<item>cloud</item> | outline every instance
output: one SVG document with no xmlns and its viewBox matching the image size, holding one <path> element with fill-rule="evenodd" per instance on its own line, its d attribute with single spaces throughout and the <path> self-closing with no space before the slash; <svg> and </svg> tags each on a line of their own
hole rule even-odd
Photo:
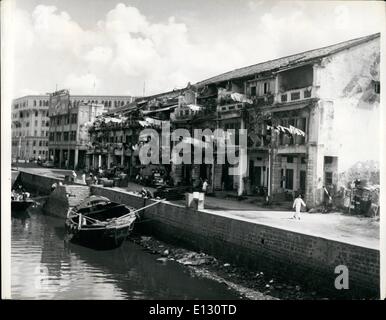
<svg viewBox="0 0 386 320">
<path fill-rule="evenodd" d="M 70 74 L 65 78 L 64 83 L 65 88 L 70 90 L 70 92 L 74 89 L 78 91 L 93 94 L 94 89 L 98 88 L 100 84 L 100 80 L 98 79 L 96 75 L 88 73 L 89 74 L 78 75 L 74 74 Z"/>
<path fill-rule="evenodd" d="M 213 17 L 221 22 L 209 34 L 205 28 L 209 28 L 213 20 L 202 20 L 200 15 L 195 16 L 197 20 L 189 20 L 189 24 L 183 23 L 176 12 L 165 18 L 147 17 L 136 7 L 120 3 L 112 8 L 99 21 L 87 28 L 83 27 L 66 12 L 54 6 L 38 5 L 31 13 L 17 9 L 15 13 L 14 25 L 15 47 L 15 96 L 20 96 L 24 90 L 44 92 L 68 86 L 73 94 L 90 94 L 94 80 L 97 84 L 97 91 L 101 94 L 121 94 L 127 92 L 142 96 L 144 82 L 146 82 L 146 94 L 157 93 L 179 87 L 183 87 L 189 82 L 195 82 L 232 69 L 345 40 L 356 36 L 378 31 L 379 19 L 360 19 L 364 14 L 364 7 L 359 5 L 350 6 L 332 3 L 328 5 L 315 1 L 309 3 L 299 2 L 263 2 L 251 1 L 246 3 L 243 19 L 238 20 L 236 25 L 232 19 L 221 19 L 221 12 L 212 12 Z M 365 4 L 370 12 L 375 12 L 372 4 Z M 235 11 L 239 7 L 235 4 Z"/>
</svg>

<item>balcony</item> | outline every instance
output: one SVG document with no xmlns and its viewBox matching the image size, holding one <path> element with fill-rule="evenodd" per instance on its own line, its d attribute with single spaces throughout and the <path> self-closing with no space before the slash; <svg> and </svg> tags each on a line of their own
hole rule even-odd
<svg viewBox="0 0 386 320">
<path fill-rule="evenodd" d="M 283 92 L 277 94 L 275 99 L 277 103 L 288 103 L 297 101 L 301 101 L 315 97 L 315 91 L 313 87 L 304 87 L 306 88 L 295 89 Z"/>
<path fill-rule="evenodd" d="M 293 144 L 291 145 L 282 145 L 278 146 L 278 151 L 277 149 L 278 154 L 283 154 L 281 155 L 288 154 L 305 154 L 307 153 L 307 149 L 305 144 Z"/>
<path fill-rule="evenodd" d="M 223 113 L 224 112 L 232 112 L 242 110 L 244 107 L 245 103 L 231 103 L 233 104 L 218 105 L 217 108 L 217 112 Z"/>
</svg>

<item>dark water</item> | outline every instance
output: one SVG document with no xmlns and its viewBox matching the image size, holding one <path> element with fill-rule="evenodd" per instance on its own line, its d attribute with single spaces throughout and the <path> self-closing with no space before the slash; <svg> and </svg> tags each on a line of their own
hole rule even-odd
<svg viewBox="0 0 386 320">
<path fill-rule="evenodd" d="M 172 261 L 163 264 L 157 261 L 158 256 L 143 251 L 141 247 L 131 242 L 127 241 L 118 249 L 106 251 L 97 251 L 64 241 L 64 221 L 58 218 L 45 216 L 32 207 L 27 215 L 12 217 L 12 267 L 11 285 L 12 299 L 240 299 L 239 294 L 227 288 L 224 284 L 211 280 L 193 276 L 186 267 Z"/>
</svg>

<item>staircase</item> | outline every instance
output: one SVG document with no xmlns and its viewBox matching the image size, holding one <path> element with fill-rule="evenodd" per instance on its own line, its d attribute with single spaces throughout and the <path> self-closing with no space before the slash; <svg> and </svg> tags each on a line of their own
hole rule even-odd
<svg viewBox="0 0 386 320">
<path fill-rule="evenodd" d="M 64 185 L 68 198 L 68 203 L 69 207 L 73 207 L 76 206 L 82 202 L 85 198 L 90 196 L 90 189 L 88 186 L 74 185 Z"/>
<path fill-rule="evenodd" d="M 62 185 L 64 186 L 59 186 L 51 193 L 46 202 L 43 208 L 44 213 L 47 214 L 57 216 L 62 218 L 66 217 L 68 209 L 75 206 L 79 205 L 86 197 L 90 196 L 90 189 L 88 186 L 78 185 Z"/>
</svg>

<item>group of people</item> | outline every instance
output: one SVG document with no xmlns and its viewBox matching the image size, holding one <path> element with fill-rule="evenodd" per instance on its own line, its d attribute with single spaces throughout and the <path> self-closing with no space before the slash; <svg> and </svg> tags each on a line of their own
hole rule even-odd
<svg viewBox="0 0 386 320">
<path fill-rule="evenodd" d="M 12 189 L 11 194 L 11 200 L 22 201 L 22 200 L 26 200 L 30 197 L 30 193 L 25 191 L 22 187 L 22 186 L 19 185 L 17 189 L 18 190 Z"/>
</svg>

